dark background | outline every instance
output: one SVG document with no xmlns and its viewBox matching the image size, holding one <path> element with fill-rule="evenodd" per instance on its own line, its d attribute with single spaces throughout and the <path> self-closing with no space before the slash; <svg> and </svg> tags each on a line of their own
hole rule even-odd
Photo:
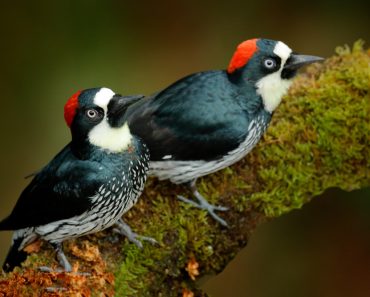
<svg viewBox="0 0 370 297">
<path fill-rule="evenodd" d="M 63 107 L 65 102 L 75 91 L 90 87 L 105 86 L 123 94 L 138 93 L 149 94 L 162 88 L 184 75 L 201 70 L 225 68 L 237 44 L 246 39 L 260 37 L 282 40 L 296 51 L 312 55 L 330 56 L 337 45 L 351 44 L 360 37 L 369 42 L 369 7 L 362 0 L 346 1 L 335 0 L 325 1 L 240 1 L 135 1 L 58 1 L 18 2 L 14 4 L 2 2 L 0 6 L 0 94 L 1 105 L 0 128 L 1 137 L 0 154 L 0 218 L 5 217 L 11 210 L 19 194 L 28 182 L 23 177 L 42 167 L 69 141 L 69 132 L 63 120 Z M 227 268 L 224 273 L 208 281 L 204 286 L 214 296 L 370 296 L 370 219 L 369 190 L 349 193 L 333 191 L 305 206 L 302 211 L 296 211 L 264 225 L 257 230 L 248 247 Z M 0 262 L 4 258 L 10 239 L 10 232 L 1 232 L 0 237 Z"/>
</svg>

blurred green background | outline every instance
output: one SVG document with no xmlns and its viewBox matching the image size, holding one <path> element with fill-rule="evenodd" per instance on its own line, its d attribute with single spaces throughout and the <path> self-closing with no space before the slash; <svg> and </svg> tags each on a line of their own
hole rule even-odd
<svg viewBox="0 0 370 297">
<path fill-rule="evenodd" d="M 0 218 L 5 217 L 11 210 L 19 194 L 29 181 L 23 177 L 42 167 L 69 141 L 69 132 L 63 120 L 63 107 L 65 102 L 75 91 L 89 87 L 106 86 L 124 94 L 135 93 L 148 94 L 161 89 L 184 75 L 201 70 L 225 68 L 237 44 L 246 39 L 260 37 L 282 40 L 298 52 L 329 57 L 337 45 L 351 44 L 359 38 L 370 40 L 369 7 L 363 0 L 343 1 L 266 1 L 135 1 L 73 1 L 1 2 L 0 7 L 0 64 L 1 107 L 0 128 L 1 137 L 0 156 Z M 370 218 L 369 191 L 364 190 L 350 193 L 333 191 L 305 206 L 303 211 L 297 211 L 262 226 L 257 230 L 249 245 L 223 273 L 205 283 L 203 287 L 214 296 L 370 296 Z M 4 259 L 10 240 L 10 232 L 1 232 L 0 237 L 0 262 Z"/>
</svg>

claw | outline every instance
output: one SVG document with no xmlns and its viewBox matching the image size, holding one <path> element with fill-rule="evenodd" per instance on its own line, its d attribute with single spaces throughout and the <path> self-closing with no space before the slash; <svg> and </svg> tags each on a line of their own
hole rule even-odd
<svg viewBox="0 0 370 297">
<path fill-rule="evenodd" d="M 46 273 L 50 273 L 55 272 L 60 273 L 64 271 L 61 269 L 55 269 L 55 270 L 47 266 L 41 266 L 37 268 L 39 269 L 38 270 L 41 272 Z"/>
<path fill-rule="evenodd" d="M 52 244 L 54 247 L 56 251 L 56 258 L 58 259 L 59 263 L 63 268 L 65 272 L 72 272 L 72 267 L 64 253 L 62 249 L 62 247 L 61 243 L 55 243 L 57 244 Z"/>
<path fill-rule="evenodd" d="M 181 201 L 191 205 L 194 207 L 201 209 L 203 209 L 205 208 L 201 205 L 195 202 L 194 201 L 184 197 L 185 196 L 178 195 L 177 198 L 178 199 Z"/>
<path fill-rule="evenodd" d="M 228 226 L 227 222 L 220 217 L 211 210 L 208 210 L 208 213 L 217 221 L 222 225 L 225 227 L 229 227 Z"/>
<path fill-rule="evenodd" d="M 50 293 L 57 293 L 65 291 L 67 291 L 67 288 L 63 287 L 46 287 L 46 289 L 45 290 Z"/>
<path fill-rule="evenodd" d="M 46 266 L 42 266 L 38 267 L 38 269 L 40 272 L 47 273 L 71 273 L 76 275 L 87 276 L 91 276 L 91 273 L 85 272 L 76 272 L 70 271 L 70 272 L 60 268 L 54 269 L 50 267 Z"/>
<path fill-rule="evenodd" d="M 143 246 L 143 245 L 141 241 L 147 241 L 152 244 L 154 245 L 158 245 L 158 242 L 153 238 L 145 236 L 140 235 L 132 231 L 132 230 L 128 224 L 126 223 L 121 219 L 116 223 L 116 228 L 113 229 L 113 231 L 128 238 L 129 241 L 133 243 L 142 250 Z"/>
<path fill-rule="evenodd" d="M 215 213 L 215 211 L 226 211 L 229 209 L 226 207 L 222 206 L 218 206 L 210 204 L 198 191 L 196 187 L 196 180 L 194 180 L 187 184 L 191 191 L 194 196 L 198 201 L 198 203 L 183 196 L 177 196 L 178 199 L 182 201 L 200 209 L 206 210 L 214 219 L 222 225 L 226 227 L 228 227 L 228 223 Z"/>
<path fill-rule="evenodd" d="M 42 266 L 38 268 L 40 272 L 50 273 L 54 272 L 58 273 L 67 272 L 72 272 L 72 267 L 64 253 L 62 249 L 62 245 L 59 241 L 58 243 L 51 243 L 51 244 L 55 250 L 56 254 L 56 257 L 59 263 L 59 265 L 63 268 L 53 269 L 51 268 L 46 266 Z"/>
<path fill-rule="evenodd" d="M 197 208 L 205 210 L 217 221 L 222 225 L 226 227 L 228 227 L 228 225 L 226 221 L 224 220 L 213 211 L 227 211 L 228 209 L 227 207 L 219 206 L 215 206 L 211 204 L 207 203 L 201 203 L 203 202 L 197 203 L 180 195 L 176 197 L 179 199 L 179 200 L 189 204 Z"/>
</svg>

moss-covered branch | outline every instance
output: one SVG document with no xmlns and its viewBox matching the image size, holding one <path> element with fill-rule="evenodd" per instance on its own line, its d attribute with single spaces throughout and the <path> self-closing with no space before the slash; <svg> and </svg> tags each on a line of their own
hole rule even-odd
<svg viewBox="0 0 370 297">
<path fill-rule="evenodd" d="M 220 272 L 241 248 L 245 246 L 252 232 L 260 222 L 283 214 L 302 205 L 329 188 L 336 187 L 349 191 L 370 185 L 370 104 L 369 96 L 370 74 L 370 51 L 363 50 L 361 42 L 356 42 L 352 51 L 347 47 L 338 49 L 336 55 L 320 65 L 314 65 L 299 76 L 273 117 L 272 123 L 265 137 L 245 159 L 231 167 L 200 180 L 199 189 L 213 203 L 230 206 L 230 211 L 221 214 L 229 223 L 230 229 L 223 228 L 202 211 L 188 206 L 173 198 L 178 194 L 187 194 L 185 188 L 151 179 L 141 200 L 125 217 L 132 228 L 141 234 L 153 236 L 160 242 L 160 246 L 145 245 L 143 251 L 114 234 L 110 230 L 66 243 L 65 249 L 76 270 L 90 272 L 91 275 L 57 273 L 47 274 L 35 271 L 36 267 L 42 265 L 57 265 L 51 249 L 45 244 L 30 249 L 38 251 L 29 257 L 23 268 L 0 278 L 0 295 L 11 292 L 18 296 L 66 296 L 81 293 L 81 296 L 100 295 L 101 291 L 110 296 L 203 296 L 197 287 L 197 279 L 203 276 Z"/>
</svg>

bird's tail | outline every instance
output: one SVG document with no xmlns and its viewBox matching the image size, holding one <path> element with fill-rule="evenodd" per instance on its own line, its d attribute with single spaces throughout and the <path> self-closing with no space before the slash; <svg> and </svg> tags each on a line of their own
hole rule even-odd
<svg viewBox="0 0 370 297">
<path fill-rule="evenodd" d="M 19 249 L 25 237 L 21 236 L 16 236 L 18 237 L 13 236 L 13 241 L 6 258 L 4 263 L 2 267 L 5 272 L 9 272 L 13 270 L 16 266 L 20 266 L 22 262 L 26 260 L 28 253 L 22 250 L 23 249 L 19 250 Z"/>
</svg>

